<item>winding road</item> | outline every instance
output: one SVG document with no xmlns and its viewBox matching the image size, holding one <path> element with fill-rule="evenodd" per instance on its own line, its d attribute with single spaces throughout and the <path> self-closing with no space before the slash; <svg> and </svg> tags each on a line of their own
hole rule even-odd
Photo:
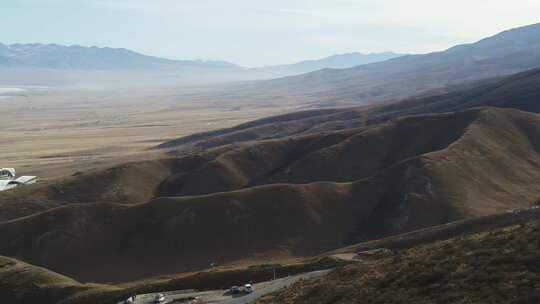
<svg viewBox="0 0 540 304">
<path fill-rule="evenodd" d="M 279 279 L 267 286 L 259 289 L 256 289 L 251 293 L 241 297 L 240 297 L 217 303 L 228 304 L 246 304 L 251 302 L 267 294 L 274 292 L 292 284 L 302 279 L 308 279 L 319 276 L 323 275 L 329 272 L 331 270 L 323 270 L 297 275 Z"/>
<path fill-rule="evenodd" d="M 162 292 L 165 296 L 165 301 L 160 303 L 187 303 L 208 304 L 212 303 L 219 304 L 245 304 L 250 303 L 263 296 L 281 289 L 303 279 L 309 279 L 323 275 L 329 272 L 331 270 L 322 270 L 296 275 L 283 278 L 272 281 L 254 284 L 254 291 L 249 294 L 231 295 L 225 290 L 215 290 L 202 292 L 184 293 L 170 293 Z M 137 296 L 134 304 L 150 304 L 154 298 L 158 293 L 152 293 L 154 294 L 149 294 Z M 117 304 L 125 303 L 123 301 Z"/>
</svg>

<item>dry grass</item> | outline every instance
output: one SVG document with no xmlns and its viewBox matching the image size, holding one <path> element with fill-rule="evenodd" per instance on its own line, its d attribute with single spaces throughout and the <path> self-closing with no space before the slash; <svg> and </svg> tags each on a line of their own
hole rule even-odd
<svg viewBox="0 0 540 304">
<path fill-rule="evenodd" d="M 29 304 L 38 303 L 49 304 L 59 303 L 64 299 L 68 298 L 78 293 L 95 292 L 113 292 L 120 289 L 112 286 L 89 284 L 83 285 L 70 278 L 66 277 L 43 268 L 30 265 L 14 259 L 0 256 L 0 295 L 3 303 L 12 303 Z"/>
<path fill-rule="evenodd" d="M 178 136 L 227 127 L 265 116 L 294 110 L 290 105 L 273 103 L 258 104 L 257 95 L 250 99 L 240 94 L 235 101 L 221 95 L 220 89 L 193 88 L 152 90 L 118 91 L 77 91 L 58 88 L 47 90 L 31 90 L 18 97 L 0 100 L 0 112 L 7 113 L 0 122 L 0 152 L 2 156 L 2 167 L 16 167 L 21 174 L 34 174 L 46 179 L 128 160 L 140 160 L 156 158 L 157 156 L 147 152 L 141 153 L 137 152 Z"/>
<path fill-rule="evenodd" d="M 530 303 L 537 303 L 540 299 L 540 223 L 536 217 L 517 225 L 500 228 L 485 232 L 420 246 L 396 253 L 392 256 L 372 262 L 367 262 L 337 270 L 324 277 L 298 283 L 278 293 L 266 297 L 256 303 L 263 304 L 278 303 L 282 304 L 297 303 L 324 304 L 339 303 Z"/>
</svg>

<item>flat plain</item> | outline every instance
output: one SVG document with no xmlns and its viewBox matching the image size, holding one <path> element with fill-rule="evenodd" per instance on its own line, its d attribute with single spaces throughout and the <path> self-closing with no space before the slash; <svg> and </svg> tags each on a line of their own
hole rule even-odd
<svg viewBox="0 0 540 304">
<path fill-rule="evenodd" d="M 13 90 L 13 86 L 5 86 L 10 88 L 10 97 L 1 99 L 0 111 L 3 115 L 0 121 L 0 153 L 2 160 L 0 166 L 17 168 L 19 174 L 32 174 L 47 179 L 93 168 L 110 165 L 128 160 L 144 160 L 162 156 L 161 152 L 153 152 L 146 150 L 165 141 L 194 133 L 227 127 L 262 117 L 294 111 L 298 107 L 271 96 L 260 96 L 248 97 L 223 86 L 218 86 L 212 89 L 200 87 L 189 87 L 170 89 L 140 89 L 94 90 L 36 87 L 25 87 L 25 91 Z"/>
</svg>

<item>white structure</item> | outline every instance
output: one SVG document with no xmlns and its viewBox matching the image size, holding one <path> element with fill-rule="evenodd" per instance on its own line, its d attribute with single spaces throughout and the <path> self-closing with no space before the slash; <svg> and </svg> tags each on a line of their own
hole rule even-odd
<svg viewBox="0 0 540 304">
<path fill-rule="evenodd" d="M 17 186 L 17 185 L 12 183 L 12 180 L 0 180 L 0 191 L 3 191 L 8 190 Z"/>
<path fill-rule="evenodd" d="M 0 168 L 0 179 L 8 179 L 10 180 L 15 178 L 16 174 L 16 172 L 14 168 Z"/>
<path fill-rule="evenodd" d="M 21 176 L 14 180 L 12 180 L 12 183 L 20 185 L 23 184 L 31 184 L 36 182 L 37 180 L 37 176 Z"/>
<path fill-rule="evenodd" d="M 0 168 L 0 191 L 3 191 L 11 189 L 20 185 L 31 184 L 37 181 L 37 176 L 21 176 L 15 179 L 16 173 L 15 168 Z"/>
</svg>

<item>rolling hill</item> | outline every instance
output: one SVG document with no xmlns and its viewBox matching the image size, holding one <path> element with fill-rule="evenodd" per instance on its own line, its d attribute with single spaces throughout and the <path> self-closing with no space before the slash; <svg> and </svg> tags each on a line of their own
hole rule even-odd
<svg viewBox="0 0 540 304">
<path fill-rule="evenodd" d="M 526 272 L 528 276 L 538 274 L 538 270 L 530 267 L 535 263 L 534 249 L 538 222 L 539 208 L 531 209 L 466 220 L 429 228 L 370 242 L 356 244 L 333 252 L 327 252 L 318 257 L 279 267 L 279 275 L 284 275 L 339 266 L 344 264 L 334 260 L 336 253 L 349 252 L 356 253 L 371 249 L 371 260 L 364 260 L 357 266 L 340 267 L 333 273 L 314 282 L 308 281 L 277 294 L 267 296 L 262 302 L 274 301 L 285 296 L 288 301 L 295 300 L 309 288 L 320 289 L 320 283 L 332 282 L 327 292 L 308 295 L 310 303 L 318 301 L 318 297 L 329 297 L 335 300 L 353 296 L 356 291 L 351 288 L 336 289 L 332 284 L 336 282 L 354 287 L 365 282 L 349 275 L 357 273 L 354 269 L 371 269 L 380 265 L 373 265 L 373 261 L 382 261 L 386 266 L 389 258 L 393 258 L 392 267 L 407 267 L 407 259 L 400 259 L 404 256 L 412 257 L 428 248 L 433 252 L 439 252 L 423 258 L 422 262 L 437 263 L 443 255 L 448 258 L 453 257 L 452 264 L 478 261 L 489 264 L 491 258 L 495 262 L 503 261 L 506 267 L 497 269 L 508 276 L 523 268 L 523 262 L 529 262 Z M 233 282 L 253 280 L 262 281 L 269 279 L 268 274 L 261 265 L 244 268 L 233 268 L 181 274 L 118 285 L 82 284 L 74 280 L 40 267 L 33 266 L 11 258 L 0 257 L 0 295 L 4 300 L 19 303 L 68 304 L 115 303 L 131 295 L 172 290 L 205 289 L 227 288 Z M 433 277 L 431 273 L 421 267 L 414 272 L 402 271 L 400 275 L 408 276 Z M 527 284 L 520 284 L 520 289 L 513 288 L 505 293 L 506 297 L 513 296 L 527 288 Z M 528 290 L 521 300 L 525 303 L 535 300 L 535 293 Z M 500 259 L 493 257 L 494 249 L 485 247 L 497 245 L 497 251 L 507 254 Z M 486 275 L 482 268 L 473 269 L 476 275 Z M 466 255 L 455 255 L 463 249 L 468 250 Z M 414 283 L 417 289 L 425 286 Z M 368 294 L 366 296 L 377 297 L 377 294 Z"/>
<path fill-rule="evenodd" d="M 534 181 L 540 178 L 540 119 L 538 115 L 509 109 L 478 108 L 459 112 L 405 117 L 369 127 L 233 145 L 153 163 L 136 163 L 96 172 L 79 174 L 66 180 L 16 189 L 2 201 L 2 205 L 27 203 L 44 211 L 36 214 L 30 207 L 26 217 L 4 215 L 6 221 L 0 223 L 0 253 L 68 275 L 80 281 L 112 282 L 206 268 L 210 262 L 224 263 L 249 258 L 271 260 L 311 256 L 358 242 L 411 231 L 456 220 L 493 214 L 514 208 L 528 208 L 540 198 L 540 188 Z M 135 197 L 112 194 L 124 180 L 122 193 L 139 192 Z M 160 173 L 150 177 L 140 173 L 159 168 Z M 54 189 L 64 191 L 65 196 L 54 194 Z M 49 205 L 41 205 L 41 200 L 54 202 Z M 115 176 L 96 184 L 108 175 Z M 23 196 L 31 194 L 33 202 Z M 84 193 L 94 193 L 86 199 Z"/>
<path fill-rule="evenodd" d="M 79 294 L 100 292 L 98 293 L 105 293 L 114 291 L 119 289 L 112 286 L 93 284 L 82 284 L 72 279 L 67 277 L 43 268 L 34 266 L 17 260 L 0 256 L 0 296 L 3 303 L 33 304 L 36 303 L 51 304 L 66 303 L 64 301 Z"/>
<path fill-rule="evenodd" d="M 420 55 L 412 55 L 400 57 L 381 62 L 345 69 L 326 69 L 306 74 L 259 82 L 250 87 L 250 89 L 286 92 L 294 92 L 295 95 L 304 94 L 311 96 L 315 99 L 313 105 L 326 105 L 369 104 L 417 94 L 424 91 L 439 88 L 443 86 L 511 74 L 540 66 L 540 24 L 533 24 L 528 26 L 512 29 L 474 43 L 456 46 L 444 51 Z"/>
<path fill-rule="evenodd" d="M 203 150 L 232 143 L 314 133 L 325 131 L 346 129 L 366 126 L 387 121 L 394 118 L 407 115 L 431 113 L 438 113 L 463 110 L 474 107 L 489 106 L 507 108 L 513 108 L 536 113 L 540 112 L 540 69 L 535 69 L 504 77 L 447 88 L 444 93 L 436 93 L 407 98 L 395 102 L 378 105 L 349 108 L 323 109 L 295 112 L 288 114 L 260 119 L 230 128 L 195 134 L 163 143 L 158 148 L 173 148 L 172 153 L 182 153 Z"/>
<path fill-rule="evenodd" d="M 0 221 L 12 219 L 40 212 L 67 204 L 79 204 L 96 202 L 138 203 L 147 201 L 154 197 L 154 187 L 175 172 L 176 160 L 157 160 L 159 161 L 128 163 L 104 170 L 96 170 L 84 173 L 79 172 L 67 177 L 52 181 L 44 181 L 31 187 L 21 187 L 8 192 L 4 192 L 0 198 Z"/>
</svg>

